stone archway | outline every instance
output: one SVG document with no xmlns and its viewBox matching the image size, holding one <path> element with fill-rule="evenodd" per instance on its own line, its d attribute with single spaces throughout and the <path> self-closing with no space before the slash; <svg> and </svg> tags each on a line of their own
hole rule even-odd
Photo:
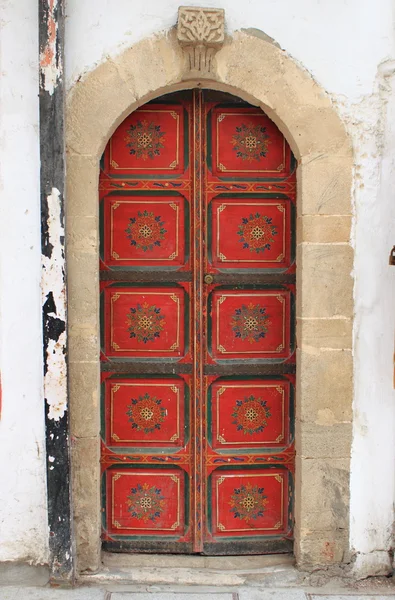
<svg viewBox="0 0 395 600">
<path fill-rule="evenodd" d="M 100 157 L 110 136 L 128 114 L 154 97 L 179 89 L 206 87 L 232 93 L 263 109 L 284 133 L 298 161 L 298 299 L 297 312 L 298 370 L 296 426 L 297 459 L 296 466 L 295 555 L 299 566 L 340 563 L 347 560 L 349 548 L 349 474 L 352 427 L 352 271 L 353 253 L 349 241 L 351 216 L 352 149 L 343 125 L 326 94 L 305 71 L 263 34 L 238 32 L 228 39 L 217 54 L 212 72 L 198 76 L 187 67 L 187 61 L 173 31 L 144 40 L 113 59 L 107 60 L 74 85 L 69 96 L 67 108 L 67 207 L 66 211 L 69 320 L 69 375 L 74 508 L 78 571 L 98 570 L 100 558 L 99 337 L 98 205 L 97 192 Z"/>
</svg>

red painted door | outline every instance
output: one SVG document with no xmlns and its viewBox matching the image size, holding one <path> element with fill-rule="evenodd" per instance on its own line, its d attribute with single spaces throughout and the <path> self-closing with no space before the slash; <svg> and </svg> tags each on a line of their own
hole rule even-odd
<svg viewBox="0 0 395 600">
<path fill-rule="evenodd" d="M 295 361 L 294 322 L 294 280 L 295 162 L 283 135 L 262 111 L 224 93 L 197 90 L 163 97 L 136 110 L 116 129 L 103 156 L 100 178 L 102 361 L 102 499 L 104 548 L 109 550 L 220 554 L 286 552 L 292 549 L 294 445 L 293 409 Z"/>
</svg>

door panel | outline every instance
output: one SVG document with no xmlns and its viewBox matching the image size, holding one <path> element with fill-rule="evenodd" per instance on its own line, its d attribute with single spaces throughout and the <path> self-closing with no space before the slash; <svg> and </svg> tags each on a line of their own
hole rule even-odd
<svg viewBox="0 0 395 600">
<path fill-rule="evenodd" d="M 267 198 L 230 198 L 221 196 L 212 200 L 209 206 L 209 235 L 208 252 L 210 265 L 219 269 L 259 269 L 263 267 L 267 269 L 284 271 L 291 265 L 290 247 L 291 203 L 285 199 Z"/>
<path fill-rule="evenodd" d="M 185 531 L 185 486 L 184 475 L 180 470 L 170 469 L 166 471 L 153 467 L 123 469 L 117 468 L 109 469 L 106 474 L 106 497 L 110 507 L 107 511 L 107 530 L 109 534 L 122 535 L 180 537 Z"/>
<path fill-rule="evenodd" d="M 151 450 L 157 448 L 182 449 L 189 437 L 188 421 L 185 417 L 187 402 L 185 383 L 181 380 L 168 378 L 164 379 L 129 379 L 106 380 L 105 385 L 104 397 L 105 407 L 105 442 L 107 447 L 115 451 L 122 449 L 126 452 L 131 449 L 140 448 L 147 448 Z"/>
<path fill-rule="evenodd" d="M 276 359 L 289 357 L 292 351 L 290 347 L 290 290 L 271 289 L 259 290 L 246 288 L 234 290 L 220 288 L 213 291 L 209 297 L 209 312 L 212 318 L 208 328 L 209 344 L 208 360 L 213 359 L 217 360 L 234 359 L 244 360 L 249 358 L 262 359 Z"/>
<path fill-rule="evenodd" d="M 120 125 L 110 140 L 106 156 L 106 170 L 109 175 L 116 176 L 138 174 L 136 175 L 171 176 L 182 174 L 184 170 L 187 137 L 184 127 L 184 109 L 181 104 L 173 105 L 161 105 L 149 104 L 135 111 Z"/>
<path fill-rule="evenodd" d="M 294 316 L 295 292 L 295 161 L 281 132 L 262 111 L 226 94 L 198 90 L 174 94 L 143 106 L 128 117 L 113 134 L 103 157 L 100 175 L 102 356 L 102 467 L 103 545 L 108 550 L 220 554 L 283 552 L 292 550 L 294 439 L 294 384 L 295 362 Z"/>
<path fill-rule="evenodd" d="M 241 448 L 246 449 L 250 452 L 258 452 L 265 449 L 286 447 L 290 442 L 290 431 L 289 422 L 291 397 L 290 392 L 290 381 L 273 379 L 241 380 L 234 379 L 230 381 L 216 381 L 210 386 L 208 396 L 208 412 L 212 419 L 209 429 L 209 442 L 212 448 L 218 452 Z"/>
<path fill-rule="evenodd" d="M 283 136 L 276 126 L 259 108 L 220 108 L 214 107 L 211 114 L 210 132 L 213 152 L 211 157 L 213 175 L 221 179 L 232 177 L 234 180 L 244 178 L 258 179 L 256 178 L 277 179 L 283 178 L 290 175 L 291 163 L 291 152 Z"/>
<path fill-rule="evenodd" d="M 107 357 L 117 356 L 123 357 L 132 355 L 138 357 L 165 357 L 173 358 L 183 356 L 185 351 L 185 321 L 187 321 L 185 311 L 185 292 L 184 288 L 168 287 L 151 287 L 113 286 L 105 288 L 104 295 L 105 317 L 104 327 L 105 347 Z"/>
<path fill-rule="evenodd" d="M 171 196 L 114 196 L 105 197 L 103 204 L 104 212 L 104 222 L 106 229 L 104 255 L 105 261 L 108 266 L 121 268 L 128 266 L 144 267 L 165 266 L 179 267 L 185 263 L 185 232 L 188 231 L 187 206 L 184 198 Z"/>
</svg>

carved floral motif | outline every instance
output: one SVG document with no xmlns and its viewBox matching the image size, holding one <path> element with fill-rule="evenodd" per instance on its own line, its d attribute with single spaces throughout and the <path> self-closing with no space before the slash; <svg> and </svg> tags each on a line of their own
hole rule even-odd
<svg viewBox="0 0 395 600">
<path fill-rule="evenodd" d="M 177 36 L 179 42 L 185 49 L 189 59 L 189 66 L 191 70 L 195 70 L 201 73 L 210 72 L 212 68 L 212 59 L 215 53 L 222 45 L 224 41 L 224 9 L 218 9 L 195 7 L 179 7 Z"/>
</svg>

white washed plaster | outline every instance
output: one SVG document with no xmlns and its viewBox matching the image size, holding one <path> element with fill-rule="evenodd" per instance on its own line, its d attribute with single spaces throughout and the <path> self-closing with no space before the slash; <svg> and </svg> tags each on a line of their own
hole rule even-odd
<svg viewBox="0 0 395 600">
<path fill-rule="evenodd" d="M 204 5 L 225 8 L 228 33 L 241 28 L 257 28 L 271 36 L 312 74 L 331 96 L 352 136 L 356 156 L 353 243 L 355 247 L 356 308 L 354 340 L 355 388 L 351 486 L 351 546 L 358 554 L 357 565 L 361 572 L 375 573 L 388 566 L 386 553 L 391 543 L 395 478 L 395 401 L 392 383 L 392 361 L 395 321 L 395 269 L 388 266 L 389 249 L 395 242 L 394 156 L 395 152 L 395 91 L 385 61 L 395 58 L 393 1 L 375 0 L 205 0 Z M 42 379 L 40 318 L 37 105 L 37 30 L 35 2 L 3 0 L 0 10 L 1 43 L 0 116 L 3 133 L 0 143 L 2 187 L 0 191 L 0 367 L 3 377 L 3 417 L 0 423 L 0 474 L 5 482 L 0 489 L 0 543 L 0 560 L 22 558 L 33 537 L 28 531 L 38 532 L 31 554 L 39 561 L 45 553 L 45 505 L 44 488 Z M 202 1 L 148 0 L 68 0 L 66 8 L 66 72 L 68 87 L 108 56 L 113 56 L 140 39 L 175 25 L 179 4 L 200 5 Z M 40 459 L 31 451 L 36 440 L 40 449 Z"/>
<path fill-rule="evenodd" d="M 392 0 L 380 0 L 380 11 L 375 0 L 346 0 L 331 2 L 316 0 L 243 0 L 206 0 L 203 5 L 225 8 L 228 33 L 241 28 L 261 29 L 275 40 L 310 72 L 329 94 L 340 113 L 352 138 L 355 150 L 354 219 L 352 241 L 355 251 L 354 265 L 356 312 L 354 339 L 354 372 L 355 376 L 354 427 L 351 474 L 350 546 L 358 556 L 356 565 L 361 574 L 381 572 L 389 567 L 388 550 L 391 546 L 394 495 L 395 433 L 395 408 L 392 381 L 392 359 L 394 343 L 395 313 L 394 307 L 395 269 L 388 266 L 388 251 L 395 242 L 395 204 L 393 191 L 395 180 L 391 158 L 394 154 L 394 132 L 390 130 L 386 113 L 394 103 L 393 89 L 384 84 L 385 61 L 395 58 L 395 43 L 393 5 Z M 107 0 L 96 0 L 94 12 L 89 3 L 68 0 L 66 36 L 66 74 L 68 86 L 106 57 L 116 55 L 124 48 L 145 37 L 175 25 L 179 3 L 175 0 L 135 0 L 132 7 L 127 0 L 120 0 L 108 10 Z M 183 3 L 189 5 L 201 5 L 197 1 Z"/>
<path fill-rule="evenodd" d="M 42 347 L 40 281 L 41 273 L 39 177 L 38 102 L 38 14 L 36 2 L 30 0 L 6 1 L 0 2 L 0 366 L 3 396 L 3 408 L 0 423 L 0 560 L 23 560 L 39 563 L 47 561 L 47 529 L 44 429 L 44 410 L 42 386 Z"/>
<path fill-rule="evenodd" d="M 85 71 L 89 70 L 108 56 L 113 56 L 141 39 L 174 26 L 177 20 L 177 13 L 179 5 L 217 7 L 226 9 L 226 26 L 228 34 L 239 28 L 258 28 L 273 38 L 290 54 L 307 68 L 325 89 L 333 93 L 346 94 L 350 99 L 371 92 L 378 63 L 389 55 L 392 40 L 391 23 L 392 19 L 391 0 L 379 0 L 380 11 L 374 0 L 252 0 L 197 0 L 190 1 L 174 0 L 95 0 L 66 0 L 66 38 L 67 48 L 65 60 L 66 81 L 69 87 Z"/>
</svg>

